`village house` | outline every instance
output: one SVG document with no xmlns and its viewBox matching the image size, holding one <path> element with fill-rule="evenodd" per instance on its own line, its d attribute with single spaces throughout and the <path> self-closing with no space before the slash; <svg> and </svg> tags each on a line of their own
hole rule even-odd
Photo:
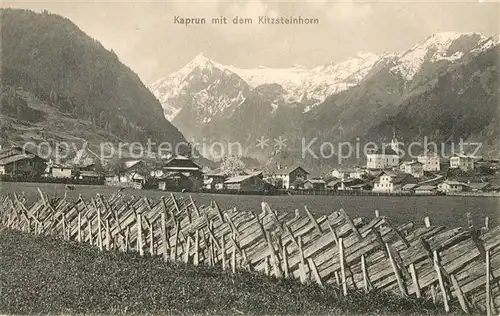
<svg viewBox="0 0 500 316">
<path fill-rule="evenodd" d="M 165 182 L 165 187 L 173 186 L 177 183 L 182 183 L 183 189 L 191 191 L 197 191 L 201 189 L 203 184 L 202 173 L 202 168 L 190 158 L 179 155 L 171 157 L 164 162 L 161 167 L 151 172 L 151 176 L 161 180 L 161 181 Z"/>
<path fill-rule="evenodd" d="M 451 180 L 447 180 L 438 184 L 437 189 L 437 191 L 442 193 L 459 192 L 466 191 L 469 189 L 468 188 L 467 184 L 457 181 Z"/>
<path fill-rule="evenodd" d="M 374 183 L 373 192 L 394 193 L 398 193 L 403 191 L 403 186 L 407 184 L 416 184 L 417 180 L 410 174 L 403 173 L 391 171 L 383 171 L 375 181 Z"/>
<path fill-rule="evenodd" d="M 350 178 L 352 179 L 348 179 L 341 182 L 339 190 L 344 191 L 368 191 L 372 189 L 372 187 L 369 183 L 362 179 L 356 178 Z"/>
<path fill-rule="evenodd" d="M 72 166 L 64 164 L 59 164 L 55 163 L 51 160 L 50 159 L 45 170 L 45 175 L 49 177 L 60 178 L 71 178 L 73 174 L 72 175 L 73 168 Z"/>
<path fill-rule="evenodd" d="M 326 186 L 326 184 L 324 180 L 318 179 L 308 179 L 304 181 L 303 185 L 302 185 L 304 189 L 309 190 L 325 190 Z"/>
<path fill-rule="evenodd" d="M 255 175 L 241 175 L 232 177 L 225 181 L 224 184 L 225 189 L 232 191 L 245 192 L 264 192 L 266 186 L 264 180 L 259 177 Z"/>
<path fill-rule="evenodd" d="M 145 177 L 141 174 L 144 164 L 144 162 L 140 160 L 124 160 L 119 162 L 120 166 L 118 167 L 119 171 L 112 172 L 105 177 L 106 183 L 108 185 L 112 185 L 116 186 L 141 188 L 145 182 Z"/>
<path fill-rule="evenodd" d="M 422 163 L 418 161 L 411 161 L 409 162 L 403 162 L 400 166 L 400 171 L 404 173 L 410 174 L 414 177 L 416 178 L 420 178 L 424 176 L 423 163 Z"/>
<path fill-rule="evenodd" d="M 226 178 L 224 174 L 220 173 L 215 173 L 217 174 L 204 174 L 203 188 L 207 190 L 222 190 L 224 187 L 224 183 Z"/>
<path fill-rule="evenodd" d="M 423 164 L 423 170 L 426 171 L 440 171 L 440 167 L 441 163 L 439 155 L 433 152 L 428 151 L 422 155 L 417 156 L 417 161 Z"/>
<path fill-rule="evenodd" d="M 175 191 L 193 191 L 194 185 L 192 179 L 180 172 L 169 172 L 160 177 L 158 183 L 158 189 L 162 190 Z"/>
<path fill-rule="evenodd" d="M 333 169 L 331 172 L 331 176 L 338 179 L 345 180 L 351 178 L 362 179 L 367 173 L 367 171 L 359 168 L 354 168 L 356 169 Z"/>
<path fill-rule="evenodd" d="M 470 191 L 475 192 L 484 192 L 489 190 L 490 184 L 491 183 L 485 182 L 472 182 L 474 183 L 469 183 L 467 184 L 470 189 Z"/>
<path fill-rule="evenodd" d="M 399 166 L 398 142 L 396 138 L 393 138 L 391 142 L 390 146 L 383 147 L 373 151 L 367 153 L 367 166 L 366 164 L 367 169 L 385 169 Z"/>
<path fill-rule="evenodd" d="M 341 185 L 341 180 L 335 179 L 336 180 L 332 180 L 326 184 L 326 188 L 329 190 L 331 190 L 335 191 L 339 190 L 339 189 Z"/>
<path fill-rule="evenodd" d="M 6 149 L 0 150 L 0 175 L 30 177 L 38 177 L 42 175 L 46 167 L 47 160 L 40 157 L 40 156 L 24 150 L 20 146 L 16 146 Z"/>
<path fill-rule="evenodd" d="M 450 158 L 450 164 L 449 168 L 456 169 L 458 168 L 466 172 L 473 170 L 474 170 L 474 162 L 475 158 L 472 156 L 467 155 L 463 154 L 457 154 L 451 157 Z"/>
<path fill-rule="evenodd" d="M 283 188 L 288 189 L 289 189 L 292 183 L 299 179 L 303 181 L 307 180 L 307 178 L 309 174 L 306 170 L 299 166 L 295 166 L 297 167 L 278 169 L 273 175 L 274 178 L 281 179 Z"/>
<path fill-rule="evenodd" d="M 433 185 L 422 185 L 420 186 L 419 186 L 414 189 L 414 193 L 417 195 L 435 195 L 437 192 L 437 187 Z"/>
</svg>

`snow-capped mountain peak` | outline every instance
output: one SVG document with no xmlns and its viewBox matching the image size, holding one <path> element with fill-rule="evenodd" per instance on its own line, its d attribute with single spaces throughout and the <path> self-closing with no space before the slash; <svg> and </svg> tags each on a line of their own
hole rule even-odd
<svg viewBox="0 0 500 316">
<path fill-rule="evenodd" d="M 409 83 L 429 64 L 437 64 L 445 66 L 449 63 L 460 62 L 464 56 L 471 52 L 481 52 L 499 44 L 500 40 L 498 35 L 487 38 L 478 33 L 441 32 L 431 35 L 404 52 L 388 53 L 359 52 L 353 56 L 342 61 L 329 62 L 311 69 L 294 63 L 290 68 L 273 68 L 262 66 L 251 68 L 240 68 L 233 65 L 226 65 L 219 63 L 200 53 L 179 70 L 152 84 L 150 88 L 163 105 L 166 118 L 172 121 L 187 104 L 203 115 L 218 115 L 241 104 L 250 90 L 265 84 L 279 84 L 286 93 L 283 97 L 288 103 L 297 102 L 303 104 L 305 112 L 324 101 L 328 96 L 339 93 L 359 84 L 372 73 L 387 66 L 391 73 Z M 212 117 L 204 117 L 201 121 L 210 121 Z"/>
<path fill-rule="evenodd" d="M 390 70 L 400 74 L 408 81 L 412 80 L 415 75 L 419 71 L 426 60 L 433 62 L 441 60 L 455 61 L 462 58 L 464 54 L 474 48 L 480 41 L 484 40 L 484 36 L 478 33 L 472 32 L 467 33 L 451 32 L 443 32 L 434 34 L 421 43 L 416 44 L 413 48 L 400 54 L 398 57 L 397 65 Z M 461 40 L 461 49 L 455 50 L 451 49 L 453 44 Z"/>
</svg>

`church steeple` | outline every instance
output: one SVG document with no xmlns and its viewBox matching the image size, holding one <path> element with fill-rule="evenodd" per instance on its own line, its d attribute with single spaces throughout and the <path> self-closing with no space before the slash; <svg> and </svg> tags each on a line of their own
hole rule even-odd
<svg viewBox="0 0 500 316">
<path fill-rule="evenodd" d="M 396 131 L 394 127 L 393 128 L 393 137 L 391 141 L 391 149 L 395 151 L 396 153 L 400 152 L 397 150 L 399 149 L 397 137 L 396 139 Z"/>
</svg>

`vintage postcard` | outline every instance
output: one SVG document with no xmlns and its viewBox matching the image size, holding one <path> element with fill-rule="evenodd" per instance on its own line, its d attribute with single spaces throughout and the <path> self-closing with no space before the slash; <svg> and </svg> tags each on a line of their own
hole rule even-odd
<svg viewBox="0 0 500 316">
<path fill-rule="evenodd" d="M 446 1 L 280 0 L 110 1 L 27 1 L 7 0 L 0 3 L 0 314 L 14 315 L 51 314 L 80 315 L 442 315 L 473 314 L 500 315 L 500 14 L 500 2 L 484 0 Z"/>
</svg>

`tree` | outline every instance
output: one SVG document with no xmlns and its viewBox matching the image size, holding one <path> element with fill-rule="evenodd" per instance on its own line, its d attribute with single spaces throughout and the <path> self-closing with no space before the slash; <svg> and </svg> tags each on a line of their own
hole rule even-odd
<svg viewBox="0 0 500 316">
<path fill-rule="evenodd" d="M 108 170 L 114 175 L 121 176 L 124 171 L 125 171 L 125 167 L 122 161 L 117 157 L 113 157 L 107 164 Z"/>
<path fill-rule="evenodd" d="M 241 174 L 243 170 L 246 166 L 245 165 L 238 156 L 233 155 L 224 158 L 220 166 L 221 172 L 222 173 L 226 175 L 233 176 Z"/>
</svg>

